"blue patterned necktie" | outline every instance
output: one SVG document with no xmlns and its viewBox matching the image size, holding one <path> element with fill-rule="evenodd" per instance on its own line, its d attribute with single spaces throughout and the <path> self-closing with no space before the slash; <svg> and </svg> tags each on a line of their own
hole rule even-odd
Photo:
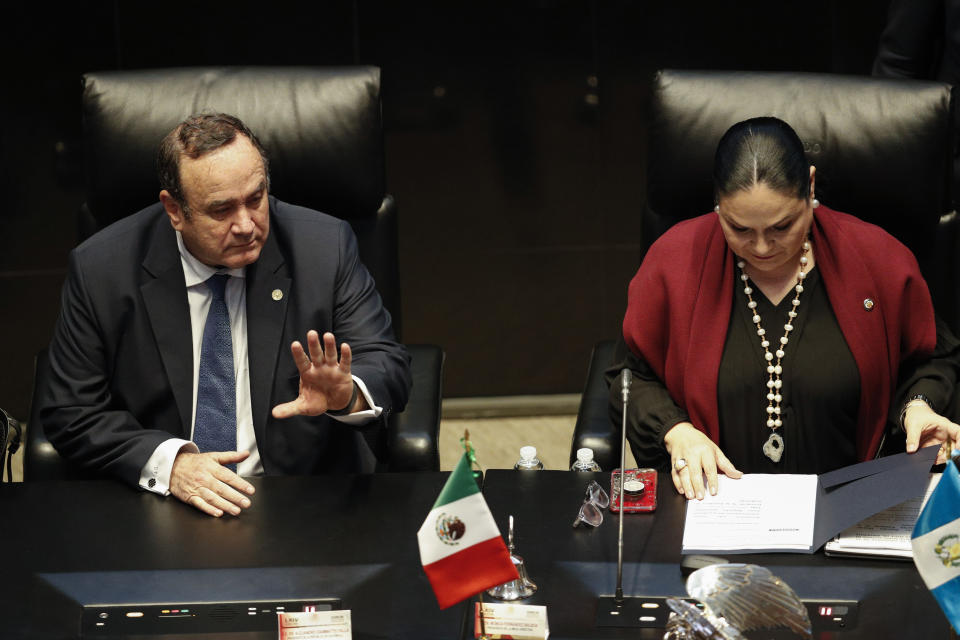
<svg viewBox="0 0 960 640">
<path fill-rule="evenodd" d="M 215 274 L 205 282 L 213 295 L 203 332 L 198 381 L 197 402 L 193 441 L 201 452 L 236 450 L 236 393 L 230 320 L 225 299 L 225 290 L 229 274 Z M 235 471 L 237 465 L 231 464 L 229 468 Z"/>
</svg>

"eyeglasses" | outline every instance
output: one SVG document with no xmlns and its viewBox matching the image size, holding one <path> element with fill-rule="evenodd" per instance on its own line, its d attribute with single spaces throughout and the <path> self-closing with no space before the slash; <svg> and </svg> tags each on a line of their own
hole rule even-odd
<svg viewBox="0 0 960 640">
<path fill-rule="evenodd" d="M 603 521 L 603 514 L 601 510 L 609 507 L 609 497 L 606 491 L 596 481 L 593 481 L 587 486 L 585 498 L 576 518 L 573 523 L 573 527 L 577 527 L 582 522 L 593 527 L 599 526 Z"/>
</svg>

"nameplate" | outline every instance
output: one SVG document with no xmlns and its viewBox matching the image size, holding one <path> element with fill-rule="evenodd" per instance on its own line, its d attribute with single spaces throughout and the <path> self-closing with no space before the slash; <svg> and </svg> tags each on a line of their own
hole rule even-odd
<svg viewBox="0 0 960 640">
<path fill-rule="evenodd" d="M 278 613 L 278 640 L 352 640 L 351 619 L 350 610 L 333 610 L 335 611 L 294 612 Z"/>
<path fill-rule="evenodd" d="M 479 603 L 475 604 L 475 613 L 474 638 L 494 640 L 510 638 L 516 640 L 545 640 L 548 636 L 549 630 L 546 607 L 539 605 L 530 605 L 499 603 Z"/>
</svg>

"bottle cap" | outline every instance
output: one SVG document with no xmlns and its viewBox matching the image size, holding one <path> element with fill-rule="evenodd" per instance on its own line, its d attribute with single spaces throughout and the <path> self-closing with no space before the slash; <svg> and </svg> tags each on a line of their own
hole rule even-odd
<svg viewBox="0 0 960 640">
<path fill-rule="evenodd" d="M 576 455 L 578 462 L 583 463 L 589 463 L 593 461 L 594 457 L 594 451 L 590 448 L 579 448 Z"/>
<path fill-rule="evenodd" d="M 625 494 L 632 497 L 636 497 L 642 494 L 645 489 L 645 485 L 642 481 L 635 479 L 629 479 L 624 482 L 624 490 Z"/>
<path fill-rule="evenodd" d="M 520 451 L 520 455 L 522 459 L 531 460 L 537 458 L 537 451 L 536 447 L 530 445 L 521 447 Z"/>
</svg>

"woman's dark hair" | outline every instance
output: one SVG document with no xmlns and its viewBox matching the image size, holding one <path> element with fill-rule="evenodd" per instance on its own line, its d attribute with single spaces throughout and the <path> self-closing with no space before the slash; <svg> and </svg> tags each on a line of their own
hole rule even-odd
<svg viewBox="0 0 960 640">
<path fill-rule="evenodd" d="M 794 194 L 797 198 L 809 198 L 810 176 L 810 165 L 805 156 L 802 142 L 797 134 L 786 122 L 774 117 L 759 117 L 740 122 L 730 127 L 720 140 L 715 155 L 713 174 L 715 201 L 719 201 L 720 197 L 751 188 L 757 184 L 763 184 L 775 191 Z"/>
</svg>

